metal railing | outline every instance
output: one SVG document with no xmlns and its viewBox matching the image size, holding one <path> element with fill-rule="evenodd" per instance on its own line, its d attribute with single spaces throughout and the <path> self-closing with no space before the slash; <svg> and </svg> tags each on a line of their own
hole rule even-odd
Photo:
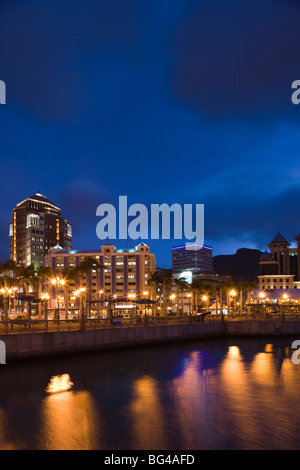
<svg viewBox="0 0 300 470">
<path fill-rule="evenodd" d="M 300 313 L 284 313 L 275 312 L 277 313 L 272 312 L 268 313 L 260 312 L 256 312 L 247 314 L 245 313 L 241 314 L 237 313 L 237 314 L 224 315 L 224 319 L 227 321 L 258 320 L 265 320 L 296 321 L 300 321 Z M 210 316 L 208 318 L 210 321 Z"/>
<path fill-rule="evenodd" d="M 219 315 L 212 314 L 198 315 L 170 316 L 166 317 L 162 316 L 149 316 L 125 318 L 112 317 L 110 318 L 96 318 L 59 320 L 55 319 L 47 320 L 42 319 L 18 320 L 0 321 L 0 335 L 7 334 L 25 334 L 45 332 L 75 331 L 120 328 L 132 328 L 148 326 L 173 325 L 190 324 L 204 322 L 261 320 L 300 321 L 300 314 L 287 314 L 283 315 L 279 313 L 262 313 L 248 314 L 244 313 L 242 314 Z"/>
</svg>

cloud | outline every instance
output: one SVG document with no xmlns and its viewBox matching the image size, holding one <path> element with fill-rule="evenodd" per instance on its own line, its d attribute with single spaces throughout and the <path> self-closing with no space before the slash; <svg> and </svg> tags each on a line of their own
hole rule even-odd
<svg viewBox="0 0 300 470">
<path fill-rule="evenodd" d="M 148 28 L 149 8 L 148 4 L 137 0 L 90 0 L 86 2 L 82 0 L 43 2 L 36 0 L 23 2 L 0 2 L 0 60 L 2 73 L 8 89 L 8 102 L 12 105 L 20 105 L 37 113 L 41 119 L 57 121 L 76 121 L 84 110 L 87 102 L 92 99 L 88 86 L 89 78 L 81 64 L 81 59 L 90 54 L 95 55 L 95 66 L 99 67 L 102 59 L 135 62 L 143 57 L 142 51 L 143 39 Z"/>
<path fill-rule="evenodd" d="M 217 247 L 218 252 L 228 252 L 228 245 L 232 251 L 243 246 L 264 249 L 279 229 L 287 239 L 293 240 L 300 231 L 300 210 L 299 203 L 300 197 L 299 174 L 291 175 L 283 169 L 280 174 L 277 168 L 267 170 L 260 167 L 253 167 L 241 168 L 235 167 L 220 173 L 209 179 L 205 185 L 198 194 L 194 193 L 189 202 L 197 200 L 205 203 L 205 237 L 206 243 L 213 241 L 213 246 Z M 286 185 L 282 186 L 281 181 L 284 177 Z"/>
<path fill-rule="evenodd" d="M 170 79 L 172 86 L 174 97 L 182 102 L 211 116 L 220 118 L 230 116 L 270 118 L 289 113 L 298 118 L 300 112 L 291 105 L 291 83 L 300 77 L 299 47 L 300 31 L 299 27 L 300 11 L 298 2 L 248 0 L 239 3 L 235 0 L 211 0 L 210 2 L 199 1 L 196 8 L 185 19 L 174 33 L 171 50 L 173 64 Z"/>
<path fill-rule="evenodd" d="M 206 203 L 206 242 L 221 251 L 250 243 L 263 248 L 279 227 L 287 238 L 297 234 L 299 166 L 299 108 L 291 104 L 291 82 L 300 78 L 300 63 L 298 54 L 300 9 L 297 1 L 269 0 L 226 0 L 170 0 L 142 2 L 138 0 L 75 0 L 71 2 L 0 1 L 0 50 L 1 78 L 7 82 L 8 105 L 0 107 L 3 217 L 4 222 L 0 228 L 2 247 L 7 247 L 7 227 L 15 204 L 39 189 L 62 208 L 63 214 L 74 226 L 74 243 L 80 248 L 94 248 L 100 242 L 96 237 L 96 207 L 102 202 L 109 202 L 121 194 L 127 194 L 130 203 L 180 203 L 185 197 L 191 202 Z M 154 243 L 159 260 L 170 256 L 169 245 Z M 101 181 L 110 189 L 109 195 Z"/>
<path fill-rule="evenodd" d="M 92 225 L 93 229 L 93 236 L 95 236 L 96 226 L 97 223 L 96 212 L 98 205 L 111 202 L 111 197 L 105 188 L 101 187 L 93 181 L 83 180 L 76 181 L 73 181 L 67 184 L 58 195 L 56 199 L 58 204 L 62 209 L 62 215 L 68 219 L 73 225 L 73 231 L 75 236 L 78 237 L 85 236 L 89 239 L 89 232 Z"/>
</svg>

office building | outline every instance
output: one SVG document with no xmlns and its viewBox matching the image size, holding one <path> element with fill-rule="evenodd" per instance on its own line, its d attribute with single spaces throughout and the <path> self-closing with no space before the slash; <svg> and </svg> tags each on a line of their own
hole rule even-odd
<svg viewBox="0 0 300 470">
<path fill-rule="evenodd" d="M 196 270 L 200 271 L 204 273 L 213 273 L 212 248 L 208 246 L 199 247 L 200 245 L 193 243 L 187 247 L 186 245 L 178 246 L 172 248 L 172 272 L 174 275 L 180 273 L 184 271 L 189 271 Z"/>
</svg>

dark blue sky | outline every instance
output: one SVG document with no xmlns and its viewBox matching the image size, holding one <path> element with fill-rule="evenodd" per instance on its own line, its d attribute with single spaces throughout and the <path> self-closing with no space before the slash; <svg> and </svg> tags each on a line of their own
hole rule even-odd
<svg viewBox="0 0 300 470">
<path fill-rule="evenodd" d="M 96 207 L 103 202 L 116 201 L 119 195 L 128 195 L 129 203 L 204 203 L 206 212 L 205 225 L 205 243 L 212 246 L 215 254 L 231 253 L 241 247 L 265 248 L 279 228 L 289 240 L 300 232 L 300 108 L 291 103 L 291 83 L 300 78 L 300 4 L 295 0 L 131 0 L 53 0 L 47 3 L 36 0 L 1 0 L 0 5 L 0 78 L 7 84 L 7 106 L 0 106 L 0 150 L 1 162 L 0 185 L 1 206 L 0 219 L 0 253 L 3 258 L 8 257 L 8 226 L 13 206 L 39 190 L 63 208 L 63 214 L 74 224 L 74 248 L 96 248 L 100 243 L 96 236 Z M 171 242 L 150 242 L 160 266 L 171 265 Z"/>
</svg>

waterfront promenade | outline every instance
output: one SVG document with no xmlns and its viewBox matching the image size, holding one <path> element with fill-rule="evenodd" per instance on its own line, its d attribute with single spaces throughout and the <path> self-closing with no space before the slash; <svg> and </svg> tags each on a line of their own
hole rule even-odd
<svg viewBox="0 0 300 470">
<path fill-rule="evenodd" d="M 8 325 L 1 324 L 0 340 L 4 341 L 6 348 L 7 361 L 32 358 L 72 354 L 78 354 L 109 349 L 133 347 L 183 341 L 192 341 L 228 336 L 295 336 L 295 339 L 300 338 L 300 315 L 285 316 L 273 314 L 263 318 L 254 318 L 242 316 L 231 316 L 225 319 L 220 316 L 210 315 L 206 317 L 152 317 L 128 319 L 85 320 L 84 323 L 71 321 L 48 321 L 46 326 L 43 321 L 21 322 L 21 324 L 11 323 L 6 334 L 4 332 Z"/>
</svg>

